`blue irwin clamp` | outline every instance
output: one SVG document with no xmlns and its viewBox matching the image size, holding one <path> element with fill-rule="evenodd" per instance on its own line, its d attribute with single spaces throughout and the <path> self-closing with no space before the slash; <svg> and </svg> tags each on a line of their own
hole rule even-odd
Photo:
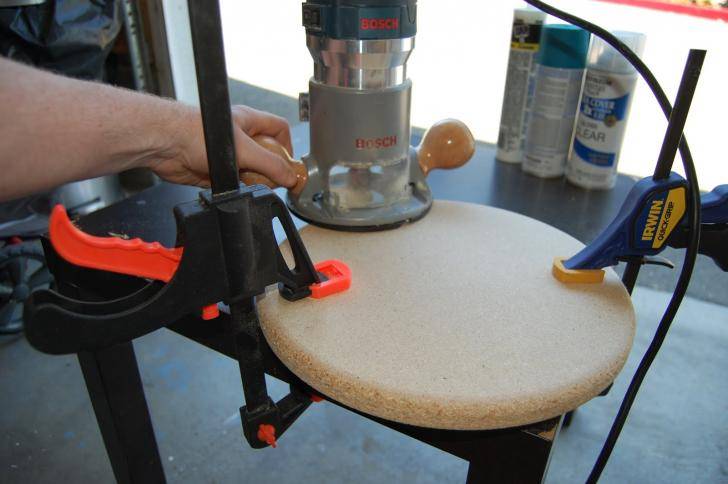
<svg viewBox="0 0 728 484">
<path fill-rule="evenodd" d="M 715 263 L 724 271 L 728 271 L 728 185 L 720 185 L 709 193 L 702 195 L 701 200 L 701 235 L 699 249 L 700 253 L 712 258 Z M 675 248 L 687 248 L 689 237 L 689 232 L 684 222 L 672 235 L 668 241 L 668 245 Z"/>
<path fill-rule="evenodd" d="M 613 266 L 626 259 L 656 255 L 667 246 L 679 248 L 687 245 L 688 236 L 685 218 L 687 199 L 687 181 L 673 171 L 666 179 L 656 180 L 650 177 L 641 180 L 632 188 L 615 219 L 595 240 L 569 259 L 555 259 L 552 272 L 557 279 L 563 282 L 601 282 L 604 275 L 603 267 Z M 728 270 L 728 185 L 723 185 L 702 196 L 701 203 L 702 226 L 709 235 L 702 237 L 700 252 L 713 258 L 723 270 Z"/>
<path fill-rule="evenodd" d="M 701 196 L 701 211 L 702 224 L 716 224 L 728 222 L 728 185 L 720 185 L 711 192 Z"/>
</svg>

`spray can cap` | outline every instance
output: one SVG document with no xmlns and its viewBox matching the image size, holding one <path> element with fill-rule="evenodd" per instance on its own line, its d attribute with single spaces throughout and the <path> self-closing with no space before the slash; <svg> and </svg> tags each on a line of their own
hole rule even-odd
<svg viewBox="0 0 728 484">
<path fill-rule="evenodd" d="M 528 24 L 543 24 L 546 18 L 546 13 L 528 5 L 527 6 L 514 9 L 514 18 Z"/>
<path fill-rule="evenodd" d="M 582 29 L 571 25 L 563 24 L 547 24 L 542 29 L 539 54 L 537 62 L 543 65 L 556 68 L 581 69 L 585 67 L 589 43 L 590 33 Z"/>
<path fill-rule="evenodd" d="M 589 67 L 605 71 L 628 74 L 635 72 L 634 68 L 624 56 L 615 49 L 600 38 L 595 37 L 589 52 Z M 641 33 L 622 31 L 616 31 L 611 33 L 639 56 L 643 54 L 646 39 L 645 35 Z"/>
</svg>

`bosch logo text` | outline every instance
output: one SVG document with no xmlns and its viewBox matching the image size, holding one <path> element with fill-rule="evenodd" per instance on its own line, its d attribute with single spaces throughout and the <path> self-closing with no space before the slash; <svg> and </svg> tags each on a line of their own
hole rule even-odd
<svg viewBox="0 0 728 484">
<path fill-rule="evenodd" d="M 367 149 L 374 149 L 389 148 L 397 145 L 397 135 L 389 136 L 375 138 L 357 138 L 355 141 L 355 145 L 356 149 L 360 150 Z"/>
<path fill-rule="evenodd" d="M 397 30 L 399 26 L 398 25 L 398 18 L 364 18 L 360 20 L 360 30 Z"/>
</svg>

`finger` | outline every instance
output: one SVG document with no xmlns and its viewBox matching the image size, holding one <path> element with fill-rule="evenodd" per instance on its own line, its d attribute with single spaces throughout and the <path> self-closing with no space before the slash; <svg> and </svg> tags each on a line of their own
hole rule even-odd
<svg viewBox="0 0 728 484">
<path fill-rule="evenodd" d="M 238 163 L 238 167 L 243 170 L 256 172 L 269 178 L 278 185 L 285 187 L 292 187 L 296 184 L 297 180 L 296 174 L 286 161 L 280 156 L 262 147 L 240 130 L 235 130 L 236 151 L 236 155 Z"/>
<path fill-rule="evenodd" d="M 284 118 L 267 112 L 261 111 L 245 106 L 238 105 L 232 107 L 233 118 L 235 122 L 248 136 L 253 137 L 260 134 L 270 136 L 276 139 L 289 153 L 292 157 L 293 153 L 289 124 Z"/>
<path fill-rule="evenodd" d="M 293 153 L 289 124 L 284 118 L 267 112 L 261 111 L 245 106 L 238 106 L 243 109 L 238 111 L 238 117 L 245 119 L 244 124 L 248 127 L 244 130 L 251 138 L 261 134 L 273 137 L 287 150 L 291 156 Z"/>
</svg>

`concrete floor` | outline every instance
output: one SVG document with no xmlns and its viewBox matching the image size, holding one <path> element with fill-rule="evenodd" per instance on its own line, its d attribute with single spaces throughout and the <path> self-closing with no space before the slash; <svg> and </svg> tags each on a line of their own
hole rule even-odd
<svg viewBox="0 0 728 484">
<path fill-rule="evenodd" d="M 467 471 L 465 462 L 325 402 L 312 406 L 285 436 L 277 449 L 253 451 L 244 444 L 237 410 L 243 400 L 236 363 L 168 331 L 162 330 L 137 340 L 135 344 L 152 417 L 169 482 L 269 482 L 290 483 L 313 482 L 350 483 L 463 483 Z M 725 377 L 728 364 L 728 308 L 688 298 L 646 382 L 601 483 L 728 483 L 728 388 Z M 114 480 L 75 357 L 43 355 L 33 350 L 22 337 L 0 339 L 0 385 L 4 410 L 0 415 L 0 483 L 52 482 L 95 483 Z M 563 430 L 557 442 L 547 483 L 580 483 L 585 479 L 618 407 L 624 389 L 653 332 L 668 295 L 639 287 L 634 296 L 639 322 L 637 340 L 628 364 L 608 396 L 596 399 L 579 409 L 571 426 Z M 283 393 L 286 387 L 272 380 L 273 392 Z"/>
</svg>

